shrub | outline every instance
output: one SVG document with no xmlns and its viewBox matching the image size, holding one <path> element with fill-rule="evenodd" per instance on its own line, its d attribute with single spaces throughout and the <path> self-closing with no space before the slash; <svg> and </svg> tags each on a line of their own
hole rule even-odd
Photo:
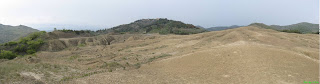
<svg viewBox="0 0 320 84">
<path fill-rule="evenodd" d="M 33 54 L 36 53 L 36 50 L 32 49 L 30 49 L 26 51 L 28 55 L 29 54 Z"/>
<path fill-rule="evenodd" d="M 79 44 L 78 47 L 84 47 L 86 45 L 82 43 L 83 44 Z"/>
<path fill-rule="evenodd" d="M 10 51 L 2 50 L 1 49 L 0 58 L 1 59 L 13 59 L 18 56 L 17 55 L 17 54 L 14 53 Z"/>
<path fill-rule="evenodd" d="M 25 37 L 23 38 L 21 38 L 18 42 L 18 43 L 22 43 L 26 44 L 27 42 L 31 40 L 31 38 Z"/>
<path fill-rule="evenodd" d="M 170 33 L 170 30 L 166 28 L 162 29 L 159 31 L 159 34 L 165 34 L 163 35 L 168 34 Z"/>
<path fill-rule="evenodd" d="M 122 65 L 116 62 L 107 63 L 105 62 L 103 66 L 102 64 L 102 67 L 111 68 L 122 67 Z"/>
<path fill-rule="evenodd" d="M 22 43 L 26 44 L 28 41 L 34 40 L 38 38 L 47 32 L 43 31 L 40 31 L 42 32 L 35 32 L 31 34 L 29 34 L 29 35 L 25 37 L 20 39 L 18 42 L 18 43 Z"/>
<path fill-rule="evenodd" d="M 27 42 L 28 46 L 28 49 L 32 49 L 37 50 L 40 46 L 41 48 L 41 45 L 45 42 L 41 39 L 37 39 L 39 40 L 34 41 L 36 40 L 29 41 Z"/>
<path fill-rule="evenodd" d="M 161 55 L 156 57 L 150 58 L 149 59 L 147 62 L 148 63 L 153 61 L 159 58 L 167 57 L 168 56 L 173 56 L 170 54 L 161 54 Z"/>
<path fill-rule="evenodd" d="M 26 54 L 32 54 L 36 52 L 41 46 L 41 45 L 45 43 L 44 42 L 42 39 L 40 39 L 43 34 L 47 33 L 44 31 L 40 31 L 42 32 L 35 32 L 31 34 L 30 34 L 27 36 L 22 38 L 17 42 L 9 42 L 5 44 L 9 46 L 13 45 L 17 45 L 13 47 L 12 51 L 22 54 L 28 53 Z"/>
<path fill-rule="evenodd" d="M 12 46 L 17 44 L 17 42 L 9 42 L 4 44 L 6 46 Z"/>
<path fill-rule="evenodd" d="M 16 46 L 14 49 L 15 52 L 25 52 L 27 47 L 23 44 Z"/>
<path fill-rule="evenodd" d="M 140 63 L 136 63 L 135 65 L 134 63 L 135 68 L 137 69 L 141 67 L 141 64 Z"/>
</svg>

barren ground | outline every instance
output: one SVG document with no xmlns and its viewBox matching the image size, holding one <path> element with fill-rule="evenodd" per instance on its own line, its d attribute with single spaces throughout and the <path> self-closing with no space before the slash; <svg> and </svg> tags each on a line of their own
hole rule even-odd
<svg viewBox="0 0 320 84">
<path fill-rule="evenodd" d="M 306 81 L 319 81 L 319 36 L 314 34 L 299 34 L 279 32 L 272 30 L 253 27 L 250 26 L 233 29 L 190 35 L 131 35 L 122 42 L 118 40 L 111 45 L 97 45 L 88 43 L 84 46 L 69 47 L 61 51 L 55 52 L 44 51 L 32 56 L 21 57 L 13 60 L 0 62 L 0 72 L 5 75 L 0 77 L 2 83 L 58 83 L 81 84 L 112 84 L 116 83 L 129 84 L 171 83 L 210 84 L 300 84 Z M 69 39 L 59 39 L 62 40 L 71 40 Z M 16 71 L 7 71 L 12 69 Z"/>
</svg>

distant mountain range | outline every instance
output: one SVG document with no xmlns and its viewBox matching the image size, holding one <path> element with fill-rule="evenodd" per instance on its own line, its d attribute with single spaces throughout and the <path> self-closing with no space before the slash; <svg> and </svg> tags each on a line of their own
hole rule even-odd
<svg viewBox="0 0 320 84">
<path fill-rule="evenodd" d="M 3 43 L 19 39 L 20 37 L 25 36 L 33 32 L 38 32 L 39 30 L 31 28 L 32 27 L 28 27 L 23 25 L 16 26 L 12 26 L 0 24 L 0 44 Z"/>
<path fill-rule="evenodd" d="M 107 33 L 111 32 L 116 33 L 151 33 L 168 34 L 178 34 L 182 35 L 193 34 L 204 32 L 207 31 L 203 28 L 200 28 L 195 26 L 191 24 L 186 24 L 180 21 L 169 20 L 165 18 L 160 18 L 156 19 L 144 19 L 138 20 L 128 24 L 125 24 L 108 29 L 102 30 L 97 31 Z"/>
<path fill-rule="evenodd" d="M 272 29 L 280 31 L 295 31 L 301 33 L 315 33 L 319 32 L 319 24 L 315 24 L 304 22 L 299 23 L 290 25 L 283 26 L 275 25 L 266 25 L 262 23 L 253 23 L 248 26 L 257 26 L 263 28 Z"/>
<path fill-rule="evenodd" d="M 176 34 L 183 35 L 194 34 L 209 31 L 217 31 L 236 28 L 240 27 L 244 27 L 242 26 L 235 25 L 231 26 L 221 26 L 208 28 L 206 29 L 200 26 L 195 26 L 191 24 L 187 24 L 180 21 L 171 20 L 164 18 L 160 18 L 156 19 L 141 19 L 128 24 L 125 24 L 110 28 L 110 29 L 101 29 L 95 32 L 91 31 L 96 34 L 117 33 L 149 33 L 170 34 Z M 280 31 L 295 33 L 315 33 L 319 32 L 319 24 L 314 24 L 305 22 L 301 22 L 301 23 L 283 26 L 275 25 L 266 25 L 262 23 L 253 23 L 248 26 L 255 26 L 263 28 L 272 29 Z M 0 43 L 3 43 L 19 39 L 20 37 L 25 36 L 30 33 L 40 31 L 23 25 L 15 26 L 4 25 L 0 24 Z M 60 29 L 64 27 L 68 30 L 70 26 L 66 25 L 56 25 L 56 27 L 61 27 Z M 73 26 L 75 30 L 76 29 L 81 30 L 81 26 Z M 53 27 L 52 31 L 55 26 L 49 25 L 47 26 Z M 47 29 L 49 28 L 45 28 L 43 29 Z M 90 27 L 85 27 L 88 28 Z"/>
<path fill-rule="evenodd" d="M 240 27 L 244 27 L 243 26 L 233 25 L 231 26 L 225 26 L 211 27 L 206 29 L 206 30 L 211 31 L 218 31 L 223 30 L 236 28 Z"/>
</svg>

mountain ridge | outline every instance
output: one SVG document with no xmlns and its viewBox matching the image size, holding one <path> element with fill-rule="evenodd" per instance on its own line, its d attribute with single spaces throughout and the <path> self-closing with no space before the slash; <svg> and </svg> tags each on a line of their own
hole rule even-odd
<svg viewBox="0 0 320 84">
<path fill-rule="evenodd" d="M 37 32 L 40 30 L 34 29 L 33 28 L 23 25 L 13 26 L 0 24 L 0 44 L 3 43 L 11 41 L 17 40 L 21 37 L 25 36 L 33 32 Z"/>
<path fill-rule="evenodd" d="M 302 22 L 298 23 L 289 25 L 282 26 L 278 25 L 268 25 L 261 23 L 253 23 L 248 26 L 255 26 L 268 29 L 273 29 L 279 31 L 296 33 L 300 33 L 304 34 L 311 33 L 318 34 L 319 30 L 319 24 L 315 24 L 306 22 Z"/>
</svg>

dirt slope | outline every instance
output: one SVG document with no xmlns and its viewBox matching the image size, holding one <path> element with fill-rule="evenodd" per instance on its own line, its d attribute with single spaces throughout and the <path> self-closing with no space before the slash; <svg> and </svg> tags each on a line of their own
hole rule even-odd
<svg viewBox="0 0 320 84">
<path fill-rule="evenodd" d="M 33 70 L 17 70 L 18 73 L 28 73 L 33 72 L 39 74 L 43 73 L 43 76 L 34 76 L 32 79 L 46 83 L 92 84 L 127 84 L 174 83 L 179 83 L 200 84 L 204 83 L 211 84 L 224 84 L 228 83 L 233 84 L 300 84 L 306 81 L 315 81 L 319 80 L 319 36 L 312 34 L 299 34 L 279 32 L 272 30 L 253 27 L 249 26 L 221 31 L 217 31 L 191 35 L 137 35 L 123 36 L 123 41 L 119 41 L 115 42 L 111 45 L 102 45 L 98 42 L 93 45 L 87 45 L 83 47 L 69 47 L 61 51 L 55 52 L 43 51 L 30 58 L 39 60 L 41 61 L 34 63 L 21 61 L 29 58 L 20 58 L 10 61 L 3 62 L 0 64 L 8 66 L 18 61 L 30 65 L 41 65 L 63 67 L 57 68 L 43 69 L 43 67 L 33 67 Z M 72 38 L 68 39 L 59 39 L 65 42 L 79 38 Z M 55 75 L 46 74 L 47 72 Z"/>
<path fill-rule="evenodd" d="M 236 29 L 216 32 L 212 32 L 182 37 L 183 38 L 187 38 L 182 40 L 185 41 L 174 46 L 177 47 L 184 47 L 188 53 L 170 57 L 147 64 L 136 70 L 114 72 L 112 73 L 104 73 L 74 80 L 70 83 L 76 82 L 77 83 L 98 83 L 102 84 L 107 83 L 132 83 L 136 84 L 147 83 L 180 83 L 201 84 L 205 83 L 210 84 L 227 84 L 225 83 L 234 84 L 300 84 L 306 81 L 319 81 L 319 60 L 318 35 L 300 34 L 292 34 L 251 27 L 244 27 Z M 194 50 L 186 49 L 190 47 L 201 47 L 201 49 Z M 175 40 L 173 38 L 166 40 L 169 41 Z"/>
</svg>

